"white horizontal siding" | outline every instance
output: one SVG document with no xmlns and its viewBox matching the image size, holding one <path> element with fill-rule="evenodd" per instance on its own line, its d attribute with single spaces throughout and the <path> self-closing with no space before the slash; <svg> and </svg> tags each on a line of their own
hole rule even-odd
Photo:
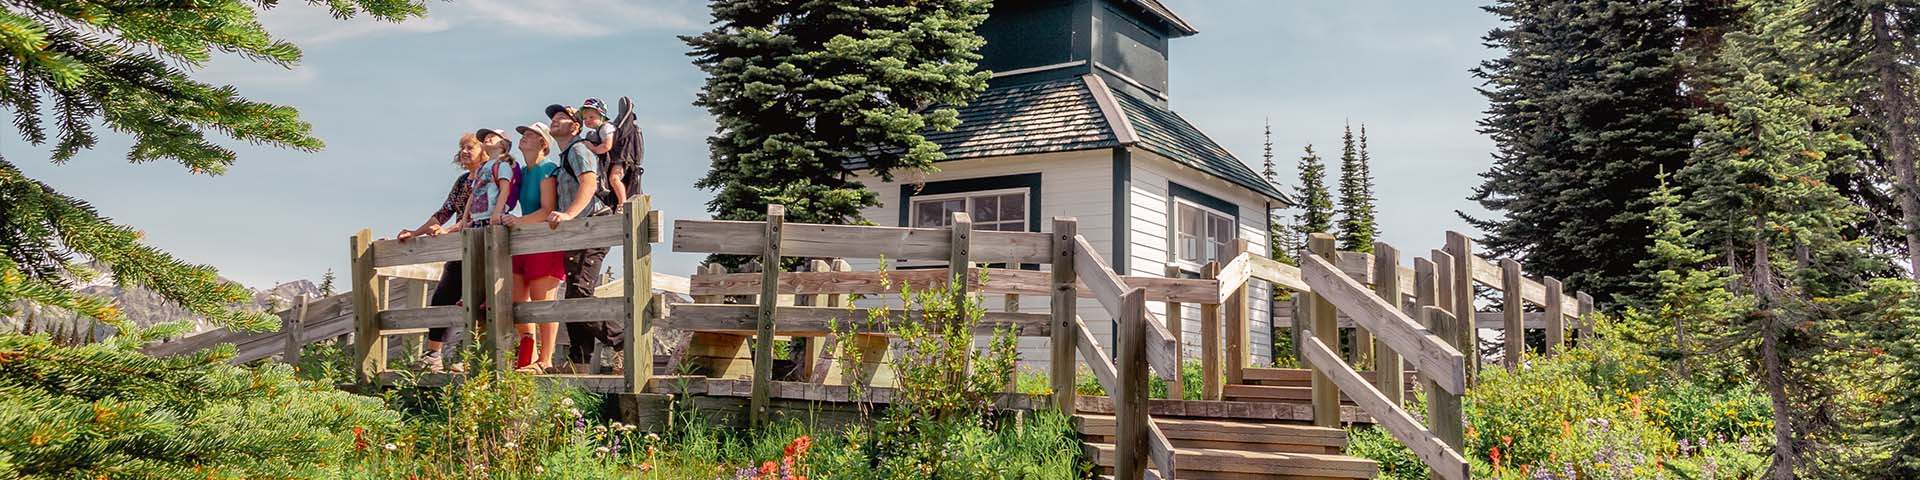
<svg viewBox="0 0 1920 480">
<path fill-rule="evenodd" d="M 880 205 L 863 210 L 861 214 L 876 225 L 900 226 L 900 185 L 907 184 L 1036 173 L 1041 175 L 1040 210 L 1029 214 L 1040 218 L 1041 231 L 1051 232 L 1053 217 L 1075 217 L 1079 234 L 1085 237 L 1104 258 L 1112 258 L 1113 235 L 1112 150 L 1098 150 L 958 160 L 938 163 L 939 171 L 926 173 L 896 172 L 895 182 L 885 182 L 865 172 L 856 178 L 878 194 Z M 1050 359 L 1049 340 L 1042 338 L 1022 338 L 1019 349 L 1022 369 L 1045 371 Z M 1110 318 L 1096 301 L 1082 298 L 1076 305 L 1080 315 L 1097 335 L 1107 332 Z M 1038 313 L 1050 312 L 1050 298 L 1043 296 L 1024 296 L 1019 301 L 1020 311 Z M 982 299 L 987 310 L 1001 311 L 1005 302 L 1001 295 Z M 873 270 L 879 262 L 869 259 L 849 259 L 856 270 Z M 1051 270 L 1049 265 L 1041 265 L 1042 270 Z M 879 303 L 887 300 L 876 299 L 869 302 Z"/>
<path fill-rule="evenodd" d="M 1129 266 L 1132 275 L 1165 276 L 1167 266 L 1172 260 L 1170 249 L 1172 198 L 1169 183 L 1175 183 L 1230 202 L 1238 207 L 1239 237 L 1248 241 L 1250 253 L 1265 255 L 1268 249 L 1266 216 L 1268 199 L 1250 190 L 1171 161 L 1155 153 L 1133 149 L 1130 187 Z M 1250 347 L 1253 366 L 1270 364 L 1271 287 L 1264 282 L 1256 281 L 1250 284 Z M 1198 358 L 1201 338 L 1199 307 L 1190 305 L 1183 308 L 1183 350 L 1187 356 Z M 1165 315 L 1165 303 L 1153 302 L 1148 308 L 1157 315 Z"/>
</svg>

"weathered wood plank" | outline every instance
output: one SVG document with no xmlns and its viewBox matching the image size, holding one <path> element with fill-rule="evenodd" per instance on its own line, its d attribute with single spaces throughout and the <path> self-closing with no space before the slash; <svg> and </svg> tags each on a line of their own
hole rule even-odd
<svg viewBox="0 0 1920 480">
<path fill-rule="evenodd" d="M 623 245 L 628 232 L 628 215 L 581 216 L 559 224 L 555 227 L 545 223 L 518 225 L 510 227 L 510 242 L 513 255 L 576 250 Z M 639 219 L 638 223 L 644 223 L 644 219 Z"/>
<path fill-rule="evenodd" d="M 1520 264 L 1513 259 L 1502 259 L 1500 263 L 1502 274 L 1502 310 L 1505 328 L 1502 335 L 1506 351 L 1502 357 L 1503 366 L 1510 372 L 1517 371 L 1525 355 L 1524 301 L 1520 292 L 1524 290 L 1521 285 L 1523 277 Z"/>
<path fill-rule="evenodd" d="M 1245 254 L 1248 259 L 1247 267 L 1251 277 L 1267 281 L 1296 292 L 1307 292 L 1310 288 L 1301 277 L 1299 269 L 1295 266 L 1284 264 L 1270 258 Z"/>
<path fill-rule="evenodd" d="M 1564 296 L 1562 282 L 1556 278 L 1548 276 L 1543 278 L 1543 283 L 1546 287 L 1544 319 L 1548 319 L 1546 327 L 1546 339 L 1547 343 L 1545 352 L 1546 358 L 1552 358 L 1558 355 L 1565 345 L 1565 320 L 1562 300 Z"/>
<path fill-rule="evenodd" d="M 1051 277 L 1050 325 L 1052 329 L 1050 351 L 1050 384 L 1053 390 L 1055 404 L 1066 416 L 1075 413 L 1075 388 L 1078 361 L 1075 356 L 1080 342 L 1077 313 L 1077 300 L 1080 289 L 1074 266 L 1077 232 L 1077 220 L 1070 217 L 1056 217 L 1052 220 L 1051 247 L 1052 262 Z"/>
<path fill-rule="evenodd" d="M 1147 435 L 1149 420 L 1147 410 L 1148 396 L 1148 363 L 1145 356 L 1147 331 L 1144 296 L 1140 290 L 1136 288 L 1127 291 L 1121 295 L 1121 314 L 1115 316 L 1120 331 L 1116 332 L 1118 390 L 1108 391 L 1115 401 L 1117 428 L 1115 473 L 1116 479 L 1139 479 L 1147 468 Z"/>
<path fill-rule="evenodd" d="M 372 242 L 373 237 L 370 229 L 362 229 L 350 238 L 350 272 L 355 316 L 354 367 L 356 374 L 356 382 L 363 387 L 371 386 L 387 363 L 386 338 L 379 333 L 377 313 L 380 291 L 380 283 L 375 273 L 376 263 L 375 252 Z"/>
<path fill-rule="evenodd" d="M 1374 242 L 1373 249 L 1374 292 L 1379 298 L 1387 300 L 1397 311 L 1403 297 L 1402 280 L 1398 266 L 1399 251 L 1386 242 Z M 1393 405 L 1403 405 L 1405 400 L 1405 364 L 1400 355 L 1383 339 L 1376 339 L 1373 347 L 1375 356 L 1374 368 L 1380 381 L 1380 390 L 1385 393 Z"/>
<path fill-rule="evenodd" d="M 656 231 L 658 212 L 651 210 L 651 195 L 636 195 L 628 205 L 622 232 L 623 260 L 627 274 L 623 280 L 625 301 L 624 309 L 619 314 L 623 321 L 627 337 L 623 343 L 623 373 L 626 383 L 622 393 L 636 394 L 642 391 L 654 372 L 652 366 L 654 335 L 654 320 L 661 307 L 653 288 L 652 243 L 660 234 Z"/>
<path fill-rule="evenodd" d="M 418 264 L 376 267 L 376 275 L 384 277 L 428 281 L 438 281 L 443 271 L 442 265 L 437 263 L 429 263 L 425 264 Z"/>
<path fill-rule="evenodd" d="M 463 248 L 463 235 L 438 235 L 412 238 L 406 240 L 386 239 L 371 242 L 372 258 L 373 267 L 386 267 L 452 261 L 461 259 Z"/>
<path fill-rule="evenodd" d="M 868 322 L 873 309 L 837 307 L 781 306 L 776 309 L 775 327 L 779 336 L 818 337 L 833 334 L 831 324 L 837 323 L 842 329 L 869 335 L 891 335 L 891 325 Z M 753 305 L 695 304 L 671 305 L 668 315 L 661 319 L 660 328 L 728 334 L 754 334 L 758 328 L 758 307 Z M 989 311 L 984 313 L 975 333 L 989 334 L 1003 328 L 1010 328 L 1016 337 L 1047 337 L 1053 334 L 1050 314 Z M 925 322 L 923 312 L 913 310 L 886 309 L 888 317 L 900 321 Z"/>
<path fill-rule="evenodd" d="M 1473 240 L 1460 232 L 1447 231 L 1445 253 L 1454 260 L 1446 268 L 1447 285 L 1442 287 L 1443 298 L 1440 304 L 1458 318 L 1470 323 L 1473 318 L 1475 296 L 1476 270 L 1479 266 L 1478 258 L 1473 252 Z M 1456 347 L 1459 351 L 1473 354 L 1467 357 L 1467 371 L 1471 379 L 1477 379 L 1482 356 L 1478 355 L 1479 340 L 1477 329 L 1462 326 Z M 1496 275 L 1493 281 L 1484 283 L 1491 285 L 1499 284 Z"/>
<path fill-rule="evenodd" d="M 1171 332 L 1175 333 L 1176 351 L 1184 352 L 1184 324 L 1183 320 L 1184 306 L 1179 302 L 1166 302 L 1164 306 L 1166 327 Z M 1184 398 L 1184 375 L 1176 375 L 1173 380 L 1168 382 L 1168 398 L 1179 399 Z M 1178 265 L 1165 265 L 1165 275 L 1169 278 L 1178 278 L 1184 274 Z"/>
<path fill-rule="evenodd" d="M 455 306 L 438 306 L 436 307 L 397 309 L 378 312 L 379 325 L 380 331 L 386 331 L 461 326 L 465 321 L 465 312 L 463 307 Z"/>
<path fill-rule="evenodd" d="M 1464 457 L 1422 426 L 1404 410 L 1376 389 L 1339 358 L 1337 354 L 1318 338 L 1306 337 L 1303 344 L 1303 353 L 1316 370 L 1328 372 L 1331 379 L 1363 409 L 1373 416 L 1377 423 L 1408 447 L 1436 473 L 1447 480 L 1469 480 L 1469 466 Z"/>
<path fill-rule="evenodd" d="M 1201 360 L 1203 383 L 1202 400 L 1219 400 L 1223 397 L 1222 346 L 1222 329 L 1219 304 L 1202 304 L 1201 309 Z M 1203 278 L 1215 278 L 1219 274 L 1220 264 L 1216 261 L 1210 261 L 1203 269 Z"/>
<path fill-rule="evenodd" d="M 513 370 L 517 361 L 519 335 L 514 328 L 516 306 L 512 300 L 511 239 L 505 226 L 494 225 L 487 229 L 485 268 L 480 269 L 486 273 L 487 330 L 495 360 L 494 367 L 500 371 Z"/>
<path fill-rule="evenodd" d="M 834 271 L 804 272 L 783 272 L 779 279 L 779 293 L 795 295 L 846 294 L 896 294 L 902 285 L 921 290 L 944 286 L 950 277 L 944 270 L 921 269 L 917 270 L 904 270 L 844 272 Z M 1050 295 L 1053 290 L 1049 271 L 995 268 L 988 269 L 974 268 L 970 270 L 968 290 L 984 294 Z M 1217 303 L 1218 282 L 1209 280 L 1134 276 L 1124 276 L 1123 281 L 1127 286 L 1145 288 L 1149 301 L 1171 301 L 1189 303 Z M 760 273 L 732 273 L 728 274 L 697 274 L 690 279 L 686 291 L 693 295 L 747 295 L 760 293 Z M 1092 298 L 1092 293 L 1076 287 L 1081 298 Z"/>
<path fill-rule="evenodd" d="M 1435 378 L 1443 390 L 1453 393 L 1464 393 L 1465 385 L 1464 372 L 1460 369 L 1465 357 L 1446 341 L 1412 320 L 1399 309 L 1376 296 L 1352 279 L 1337 271 L 1335 267 L 1317 256 L 1303 258 L 1304 272 L 1316 295 L 1326 300 L 1355 320 L 1378 334 L 1379 338 L 1414 364 L 1418 370 Z M 1326 320 L 1324 327 L 1332 327 L 1331 322 Z"/>
<path fill-rule="evenodd" d="M 761 243 L 759 251 L 762 270 L 762 291 L 759 296 L 754 339 L 753 362 L 754 371 L 750 409 L 751 423 L 756 429 L 766 425 L 772 376 L 774 335 L 776 330 L 776 310 L 778 306 L 778 276 L 783 267 L 783 256 L 787 253 L 783 248 L 785 242 L 784 207 L 775 203 L 767 207 L 766 220 L 762 226 Z"/>
<path fill-rule="evenodd" d="M 1307 299 L 1311 322 L 1301 338 L 1296 340 L 1302 347 L 1302 360 L 1306 361 L 1304 349 L 1305 339 L 1317 337 L 1324 344 L 1338 343 L 1339 338 L 1336 323 L 1337 311 L 1326 290 L 1331 287 L 1314 285 L 1311 268 L 1303 268 L 1303 277 L 1312 288 L 1312 292 Z M 1315 367 L 1311 382 L 1314 426 L 1337 428 L 1340 422 L 1340 387 L 1330 379 L 1329 372 Z M 1303 266 L 1322 265 L 1322 270 L 1333 272 L 1333 267 L 1324 260 L 1315 263 L 1310 260 L 1335 254 L 1334 237 L 1325 233 L 1311 233 L 1308 240 L 1308 255 L 1302 255 Z"/>
<path fill-rule="evenodd" d="M 1078 276 L 1108 313 L 1116 318 L 1123 314 L 1120 301 L 1128 288 L 1115 272 L 1100 257 L 1084 236 L 1076 236 L 1076 243 L 1074 267 Z M 1149 322 L 1147 348 L 1149 362 L 1162 379 L 1169 379 L 1179 374 L 1179 354 L 1176 350 L 1176 341 L 1157 320 Z"/>
<path fill-rule="evenodd" d="M 630 307 L 630 299 L 623 297 L 603 297 L 563 299 L 548 301 L 517 303 L 514 308 L 513 321 L 517 324 L 553 323 L 580 323 L 608 321 L 613 322 L 622 321 Z"/>
<path fill-rule="evenodd" d="M 949 229 L 807 224 L 790 224 L 786 230 L 782 246 L 787 256 L 806 257 L 885 258 L 893 260 L 946 260 L 950 252 L 951 242 Z M 762 222 L 675 220 L 674 251 L 747 255 L 757 255 L 766 238 Z M 1051 241 L 1047 233 L 983 231 L 976 234 L 972 261 L 980 263 L 1048 263 L 1051 259 L 1049 252 Z"/>
<path fill-rule="evenodd" d="M 1224 314 L 1224 364 L 1227 385 L 1243 383 L 1244 369 L 1249 359 L 1250 351 L 1251 304 L 1248 285 L 1242 282 L 1230 294 L 1222 307 Z M 1244 239 L 1236 239 L 1232 247 L 1236 253 L 1244 253 L 1248 251 L 1248 242 Z"/>
</svg>

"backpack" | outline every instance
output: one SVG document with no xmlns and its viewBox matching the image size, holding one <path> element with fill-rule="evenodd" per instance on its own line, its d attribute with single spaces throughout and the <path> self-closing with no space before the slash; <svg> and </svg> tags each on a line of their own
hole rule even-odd
<svg viewBox="0 0 1920 480">
<path fill-rule="evenodd" d="M 522 168 L 517 160 L 504 162 L 512 168 L 508 189 L 506 193 L 507 200 L 506 207 L 509 212 L 518 208 L 518 199 L 520 191 L 520 186 L 522 178 Z M 501 163 L 497 162 L 495 165 L 495 178 L 502 178 L 499 173 L 498 169 Z"/>
<path fill-rule="evenodd" d="M 641 190 L 641 176 L 643 172 L 644 142 L 642 133 L 638 127 L 632 101 L 624 96 L 618 100 L 619 114 L 614 117 L 615 134 L 613 148 L 600 159 L 599 169 L 605 179 L 597 192 L 603 205 L 611 206 L 621 203 L 619 199 L 613 198 L 612 187 L 616 181 L 623 185 L 628 196 L 638 195 Z M 607 175 L 613 165 L 620 165 L 624 169 L 621 178 L 616 179 Z"/>
</svg>

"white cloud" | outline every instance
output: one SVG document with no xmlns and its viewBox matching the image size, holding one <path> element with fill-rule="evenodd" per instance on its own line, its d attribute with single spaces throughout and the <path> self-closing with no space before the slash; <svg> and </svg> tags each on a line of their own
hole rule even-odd
<svg viewBox="0 0 1920 480">
<path fill-rule="evenodd" d="M 682 1 L 644 3 L 616 0 L 550 0 L 532 4 L 507 0 L 465 0 L 460 3 L 458 15 L 476 20 L 507 27 L 531 29 L 541 34 L 584 37 L 599 37 L 627 31 L 657 29 L 686 29 L 698 27 L 693 15 L 704 11 L 704 5 Z"/>
<path fill-rule="evenodd" d="M 396 34 L 415 34 L 445 31 L 454 27 L 454 22 L 430 14 L 427 18 L 416 18 L 401 22 L 390 22 L 361 16 L 346 20 L 335 19 L 325 8 L 308 5 L 283 5 L 260 15 L 260 22 L 277 37 L 304 47 Z"/>
</svg>

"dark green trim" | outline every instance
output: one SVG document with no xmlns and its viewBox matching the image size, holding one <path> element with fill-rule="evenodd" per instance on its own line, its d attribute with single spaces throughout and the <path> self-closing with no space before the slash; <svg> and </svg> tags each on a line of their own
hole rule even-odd
<svg viewBox="0 0 1920 480">
<path fill-rule="evenodd" d="M 1030 232 L 1039 232 L 1041 223 L 1040 219 L 1042 192 L 1041 173 L 1029 173 L 1001 176 L 972 178 L 930 182 L 918 185 L 904 184 L 900 186 L 899 216 L 898 226 L 911 226 L 910 221 L 912 198 L 916 196 L 937 195 L 1018 188 L 1027 188 L 1029 200 L 1028 211 L 1029 223 L 1028 227 Z"/>
<path fill-rule="evenodd" d="M 1113 166 L 1113 228 L 1114 256 L 1111 260 L 1112 267 L 1119 275 L 1128 275 L 1129 269 L 1131 209 L 1130 196 L 1131 170 L 1131 152 L 1125 147 L 1114 147 Z"/>
<path fill-rule="evenodd" d="M 1225 213 L 1235 218 L 1236 228 L 1239 217 L 1239 208 L 1237 204 L 1173 182 L 1169 182 L 1169 194 L 1174 198 L 1185 200 Z"/>
<path fill-rule="evenodd" d="M 1131 169 L 1131 153 L 1126 146 L 1114 147 L 1112 174 L 1113 178 L 1112 196 L 1113 214 L 1112 226 L 1113 236 L 1113 257 L 1111 261 L 1113 270 L 1120 275 L 1127 275 L 1130 256 L 1131 210 L 1130 197 Z M 1118 324 L 1117 319 L 1110 319 L 1110 337 L 1117 340 Z M 1117 354 L 1118 349 L 1112 349 L 1110 355 Z"/>
</svg>

